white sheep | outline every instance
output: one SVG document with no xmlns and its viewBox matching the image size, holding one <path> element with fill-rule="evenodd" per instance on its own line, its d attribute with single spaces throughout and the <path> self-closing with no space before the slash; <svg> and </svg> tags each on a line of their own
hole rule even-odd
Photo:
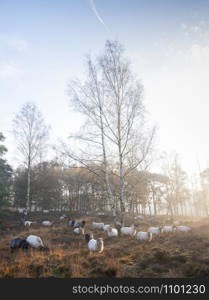
<svg viewBox="0 0 209 300">
<path fill-rule="evenodd" d="M 190 227 L 181 225 L 182 226 L 176 226 L 176 231 L 181 232 L 188 232 L 192 229 Z"/>
<path fill-rule="evenodd" d="M 167 233 L 170 232 L 174 232 L 176 228 L 175 226 L 163 226 L 161 232 Z"/>
<path fill-rule="evenodd" d="M 78 228 L 74 228 L 73 231 L 74 233 L 78 235 L 83 234 L 84 234 L 84 228 L 80 227 L 76 227 Z"/>
<path fill-rule="evenodd" d="M 136 234 L 136 238 L 137 240 L 150 241 L 152 240 L 152 233 L 150 232 L 139 232 Z"/>
<path fill-rule="evenodd" d="M 104 223 L 102 223 L 92 222 L 92 227 L 96 229 L 103 229 L 104 227 Z"/>
<path fill-rule="evenodd" d="M 121 235 L 127 235 L 134 236 L 136 233 L 135 225 L 133 225 L 135 224 L 131 225 L 131 227 L 121 227 L 120 231 L 121 233 Z"/>
<path fill-rule="evenodd" d="M 42 225 L 47 226 L 51 226 L 53 223 L 54 222 L 48 221 L 42 221 Z"/>
<path fill-rule="evenodd" d="M 162 229 L 162 227 L 149 227 L 148 229 L 148 233 L 149 232 L 153 234 L 160 234 Z"/>
<path fill-rule="evenodd" d="M 90 252 L 91 254 L 91 252 L 95 252 L 102 253 L 104 249 L 104 243 L 102 238 L 100 238 L 97 240 L 94 239 L 92 234 L 91 237 L 88 242 L 88 248 Z"/>
<path fill-rule="evenodd" d="M 107 224 L 103 226 L 103 230 L 106 231 L 108 231 L 108 228 L 110 228 L 110 225 Z"/>
<path fill-rule="evenodd" d="M 118 235 L 118 230 L 116 228 L 108 227 L 107 232 L 108 237 L 117 237 Z"/>
<path fill-rule="evenodd" d="M 31 247 L 35 248 L 39 248 L 44 247 L 43 240 L 42 242 L 41 238 L 35 235 L 29 235 L 26 239 L 26 240 L 30 245 Z"/>
<path fill-rule="evenodd" d="M 24 221 L 24 226 L 28 228 L 34 223 L 36 223 L 36 221 Z"/>
<path fill-rule="evenodd" d="M 61 215 L 63 216 L 59 216 L 61 217 L 58 219 L 63 220 L 66 218 L 66 215 Z"/>
</svg>

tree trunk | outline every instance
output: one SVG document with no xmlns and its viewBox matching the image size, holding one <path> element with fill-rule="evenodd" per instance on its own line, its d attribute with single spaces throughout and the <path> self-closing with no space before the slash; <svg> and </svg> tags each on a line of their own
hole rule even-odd
<svg viewBox="0 0 209 300">
<path fill-rule="evenodd" d="M 26 207 L 27 211 L 30 211 L 31 207 L 30 190 L 31 192 L 31 170 L 30 159 L 28 162 L 27 177 L 27 192 Z"/>
<path fill-rule="evenodd" d="M 152 215 L 151 211 L 151 207 L 149 203 L 148 207 L 149 209 L 149 215 L 151 216 Z"/>
<path fill-rule="evenodd" d="M 152 191 L 153 205 L 154 211 L 154 215 L 157 215 L 157 208 L 155 194 L 154 190 L 152 187 Z"/>
</svg>

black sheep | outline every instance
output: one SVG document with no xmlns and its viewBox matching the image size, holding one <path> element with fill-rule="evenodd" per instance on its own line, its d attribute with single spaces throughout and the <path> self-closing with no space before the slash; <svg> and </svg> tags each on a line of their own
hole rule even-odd
<svg viewBox="0 0 209 300">
<path fill-rule="evenodd" d="M 30 245 L 26 240 L 26 239 L 19 238 L 15 238 L 11 240 L 10 243 L 10 248 L 12 251 L 17 249 L 21 249 L 19 248 L 26 250 L 24 249 L 28 249 L 30 246 Z"/>
</svg>

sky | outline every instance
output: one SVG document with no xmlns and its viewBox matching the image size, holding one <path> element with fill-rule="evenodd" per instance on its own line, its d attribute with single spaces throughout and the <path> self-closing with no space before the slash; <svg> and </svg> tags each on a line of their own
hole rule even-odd
<svg viewBox="0 0 209 300">
<path fill-rule="evenodd" d="M 182 166 L 190 175 L 209 166 L 209 140 L 207 132 L 209 125 L 209 81 L 209 0 L 190 1 L 166 0 L 32 0 L 0 0 L 0 130 L 6 138 L 5 143 L 8 149 L 6 157 L 11 165 L 17 166 L 17 159 L 14 139 L 12 133 L 12 120 L 26 102 L 32 102 L 36 104 L 44 116 L 46 123 L 51 126 L 51 144 L 60 138 L 65 139 L 69 133 L 78 129 L 82 123 L 82 118 L 71 109 L 67 92 L 67 84 L 74 77 L 85 79 L 85 54 L 97 55 L 103 52 L 106 39 L 117 40 L 125 47 L 125 54 L 131 60 L 133 70 L 144 86 L 144 101 L 150 121 L 158 126 L 156 145 L 158 151 L 170 153 L 178 153 Z"/>
</svg>

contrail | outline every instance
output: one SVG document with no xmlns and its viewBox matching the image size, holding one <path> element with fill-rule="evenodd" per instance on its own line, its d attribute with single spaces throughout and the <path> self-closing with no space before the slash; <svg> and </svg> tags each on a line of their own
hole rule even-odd
<svg viewBox="0 0 209 300">
<path fill-rule="evenodd" d="M 100 16 L 97 10 L 95 5 L 94 0 L 89 0 L 90 7 L 93 12 L 101 24 L 105 27 L 107 31 L 109 31 L 108 27 L 106 25 L 103 20 Z"/>
</svg>

